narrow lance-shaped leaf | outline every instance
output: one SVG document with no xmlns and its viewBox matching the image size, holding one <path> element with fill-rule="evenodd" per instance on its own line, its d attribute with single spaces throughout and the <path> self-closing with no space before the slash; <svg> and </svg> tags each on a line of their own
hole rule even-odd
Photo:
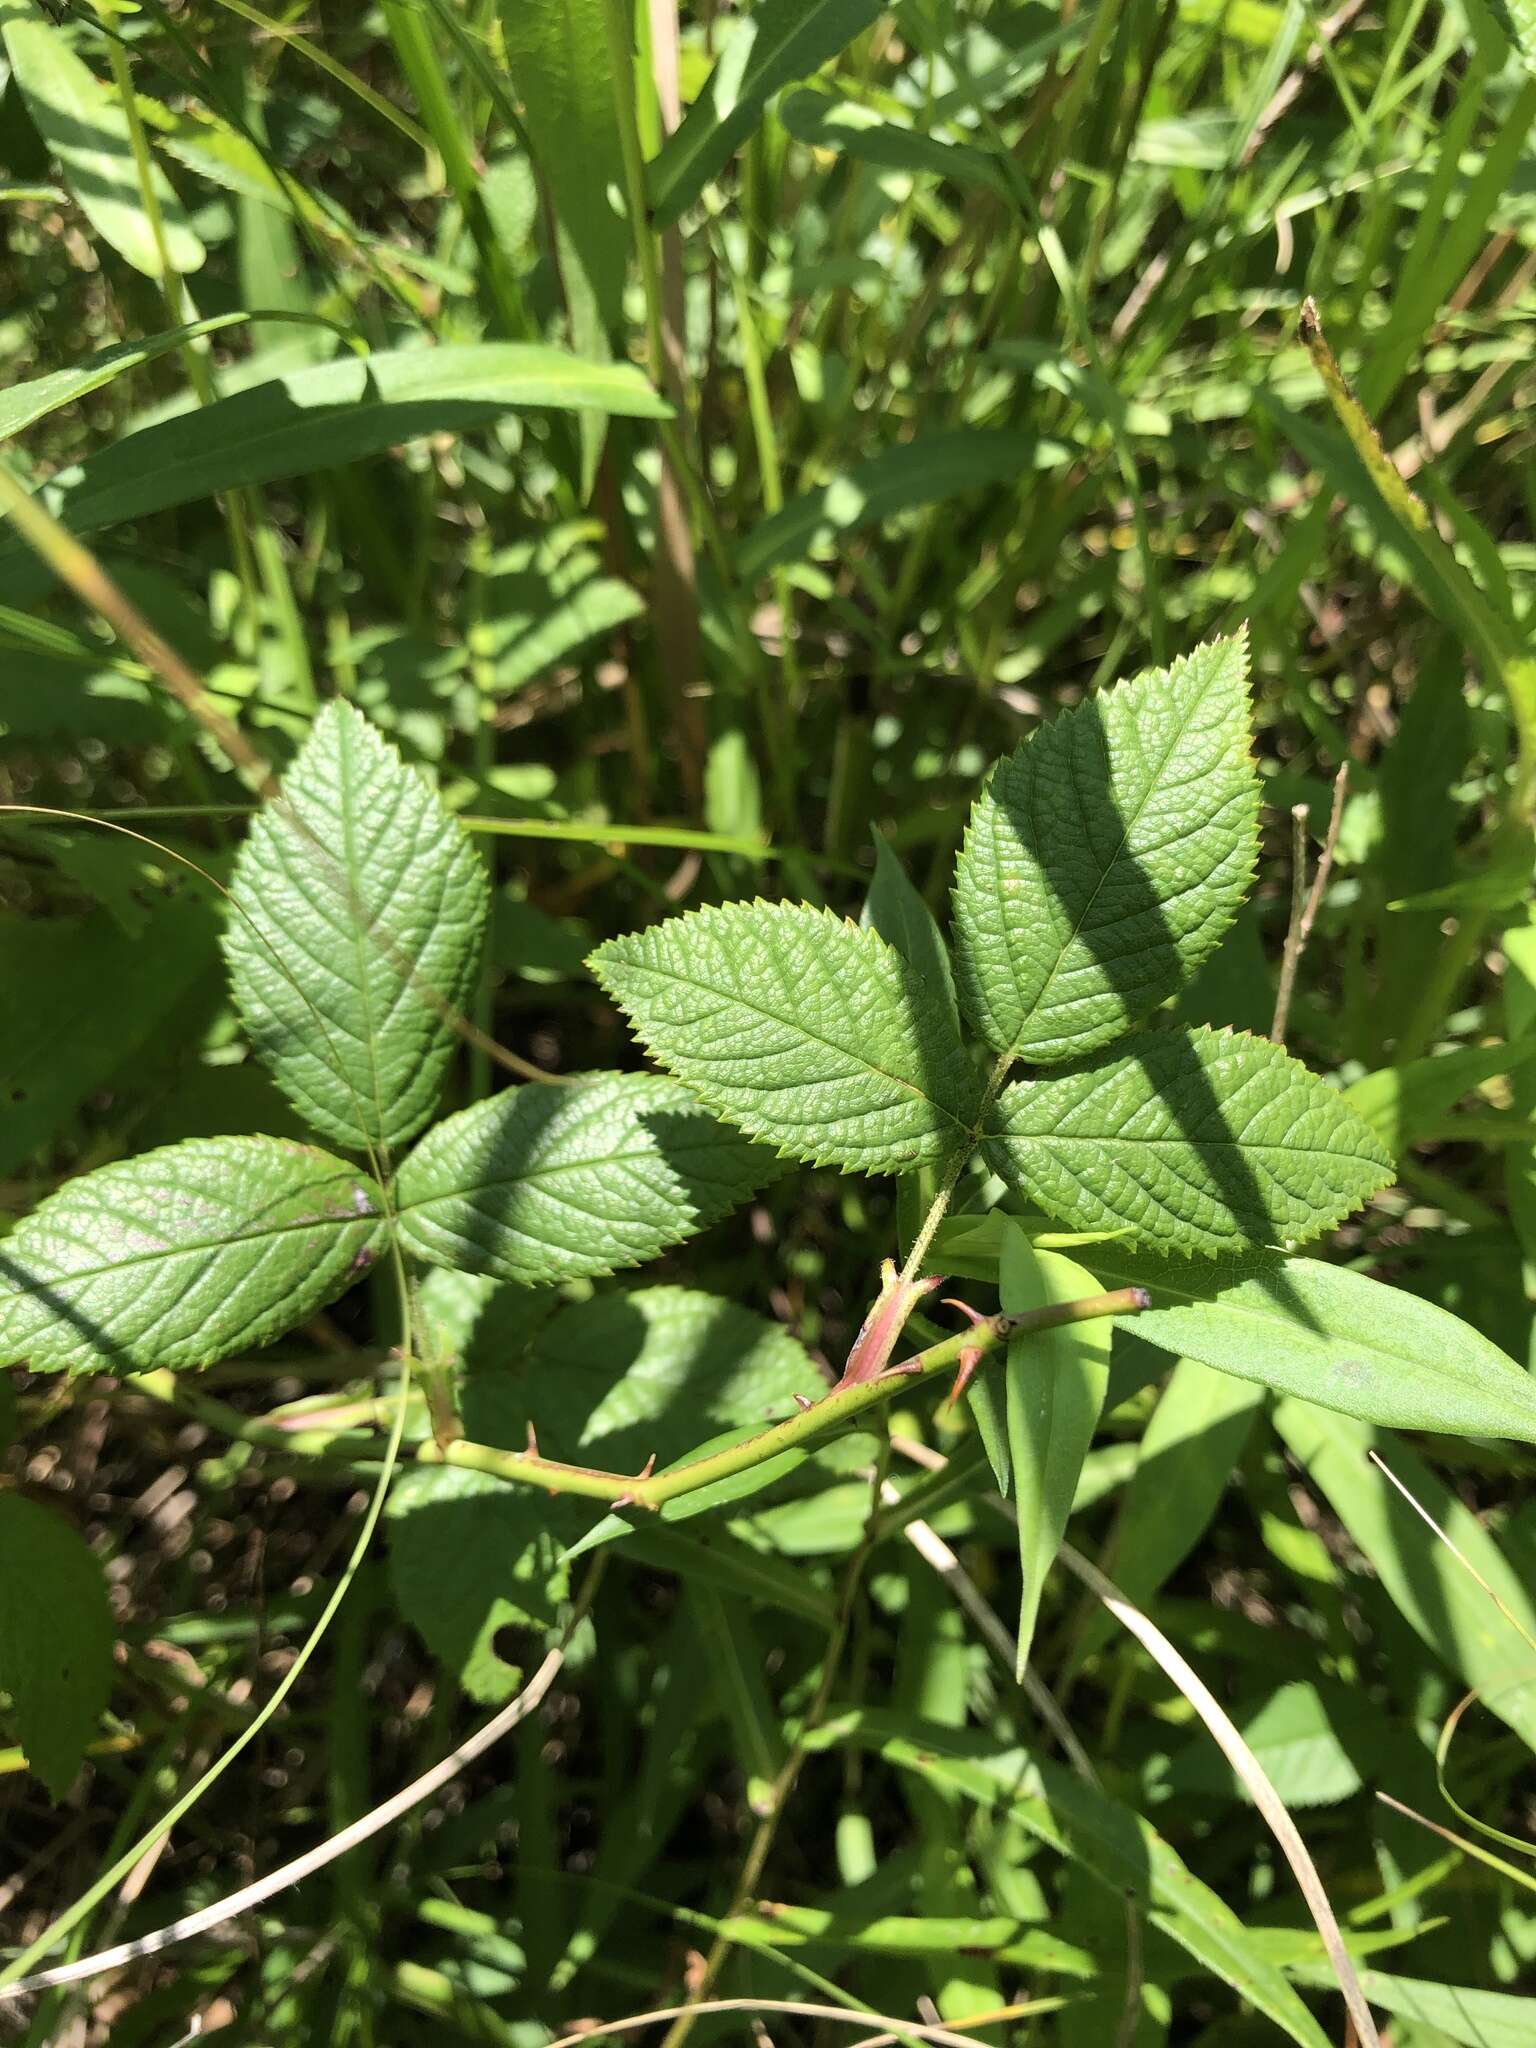
<svg viewBox="0 0 1536 2048">
<path fill-rule="evenodd" d="M 501 0 L 506 65 L 522 105 L 522 117 L 532 155 L 548 197 L 556 233 L 558 269 L 576 353 L 592 361 L 606 362 L 612 353 L 612 339 L 622 323 L 624 285 L 633 237 L 617 196 L 626 189 L 616 94 L 635 92 L 633 67 L 615 76 L 606 21 L 610 0 Z M 587 417 L 581 423 L 587 490 L 601 450 L 604 431 L 602 419 Z"/>
<path fill-rule="evenodd" d="M 1455 1435 L 1504 1436 L 1536 1443 L 1536 1380 L 1485 1337 L 1454 1315 L 1404 1290 L 1317 1260 L 1254 1254 L 1220 1260 L 1165 1261 L 1106 1242 L 1091 1254 L 1103 1284 L 1146 1286 L 1154 1306 L 1135 1321 L 1136 1338 L 1281 1393 L 1299 1395 L 1319 1406 L 1386 1426 Z"/>
<path fill-rule="evenodd" d="M 1151 671 L 1059 716 L 997 767 L 975 805 L 957 869 L 954 898 L 958 977 L 965 1011 L 997 1052 L 1046 1064 L 1086 1053 L 1122 1035 L 1179 987 L 1214 948 L 1248 891 L 1257 855 L 1258 785 L 1248 754 L 1247 641 L 1238 638 L 1209 643 L 1165 671 Z"/>
<path fill-rule="evenodd" d="M 1278 1245 L 1315 1236 L 1342 1219 L 1392 1179 L 1392 1160 L 1381 1142 L 1327 1085 L 1266 1040 L 1202 1029 L 1151 1031 L 1133 1054 L 1106 1054 L 1068 1070 L 1007 1088 L 1000 1097 L 986 1151 L 997 1172 L 1051 1215 L 1077 1230 L 1120 1232 L 1126 1241 L 1173 1254 L 1214 1254 L 1253 1245 Z"/>
<path fill-rule="evenodd" d="M 877 934 L 808 906 L 734 903 L 684 915 L 597 948 L 589 964 L 626 1013 L 645 1047 L 709 1108 L 789 1156 L 870 1173 L 898 1173 L 951 1156 L 969 1143 L 978 1094 L 976 1076 L 941 1000 Z"/>
<path fill-rule="evenodd" d="M 410 1137 L 433 1112 L 456 1041 L 455 1022 L 472 989 L 488 898 L 485 873 L 462 828 L 446 814 L 428 784 L 349 704 L 326 705 L 281 786 L 280 796 L 258 815 L 236 864 L 225 944 L 234 995 L 256 1047 L 284 1091 L 319 1132 L 350 1147 L 392 1146 Z"/>
<path fill-rule="evenodd" d="M 1531 1645 L 1536 1638 L 1536 1603 L 1481 1522 L 1409 1447 L 1363 1423 L 1326 1415 L 1306 1402 L 1287 1399 L 1274 1409 L 1275 1428 L 1365 1555 L 1395 1606 L 1452 1673 L 1480 1695 L 1483 1707 L 1517 1731 L 1528 1746 L 1536 1746 L 1536 1684 Z M 1373 1450 L 1449 1540 L 1428 1540 L 1414 1506 L 1369 1459 Z"/>
<path fill-rule="evenodd" d="M 648 170 L 654 223 L 667 226 L 701 193 L 758 125 L 769 98 L 784 85 L 805 78 L 851 43 L 883 11 L 879 0 L 759 0 L 748 14 L 734 21 L 728 45 L 676 133 L 670 137 Z"/>
<path fill-rule="evenodd" d="M 1145 1903 L 1149 1925 L 1179 1944 L 1202 1968 L 1225 1983 L 1304 2048 L 1326 2048 L 1327 2036 L 1231 1907 L 1194 1875 L 1171 1845 L 1142 1816 L 1079 1779 L 1071 1770 L 973 1731 L 905 1721 L 872 1709 L 836 1716 L 808 1740 L 813 1749 L 852 1742 L 876 1750 L 897 1769 L 914 1772 L 980 1806 L 1003 1812 L 1051 1851 L 1079 1865 L 1121 1899 L 1128 1895 Z"/>
<path fill-rule="evenodd" d="M 502 1092 L 439 1123 L 414 1150 L 397 1177 L 396 1202 L 402 1242 L 416 1255 L 439 1265 L 533 1286 L 612 1272 L 643 1263 L 729 1212 L 777 1169 L 771 1155 L 723 1126 L 674 1082 L 658 1076 L 614 1074 L 570 1086 L 530 1085 Z"/>
<path fill-rule="evenodd" d="M 8 1491 L 0 1492 L 0 1688 L 10 1695 L 15 1722 L 29 1766 L 57 1801 L 67 1793 L 111 1691 L 114 1625 L 101 1564 L 84 1539 L 57 1508 Z"/>
<path fill-rule="evenodd" d="M 1021 1336 L 1010 1341 L 1004 1375 L 1004 1401 L 1022 1583 L 1017 1646 L 1018 1674 L 1026 1667 L 1045 1580 L 1064 1535 L 1080 1473 L 1102 1410 L 1108 1379 L 1113 1323 L 1103 1319 Z M 1100 1283 L 1079 1265 L 1061 1255 L 1036 1251 L 1016 1224 L 1004 1236 L 1000 1272 L 1001 1307 L 1009 1313 L 1088 1297 L 1100 1291 Z"/>
<path fill-rule="evenodd" d="M 67 186 L 96 233 L 135 269 L 154 279 L 162 275 L 161 255 L 144 202 L 127 118 L 115 92 L 76 55 L 62 29 L 28 0 L 0 0 L 0 32 L 26 106 L 47 148 L 58 160 Z M 164 170 L 151 159 L 149 175 L 160 216 L 166 254 L 172 272 L 193 272 L 203 264 L 206 252 Z"/>
<path fill-rule="evenodd" d="M 49 507 L 75 532 L 89 532 L 236 488 L 334 469 L 439 432 L 461 433 L 493 424 L 515 410 L 544 407 L 656 418 L 670 412 L 633 365 L 591 363 L 557 348 L 534 344 L 478 343 L 380 352 L 309 365 L 123 437 L 52 479 L 47 487 Z"/>
<path fill-rule="evenodd" d="M 310 1147 L 260 1136 L 188 1141 L 104 1167 L 66 1183 L 0 1244 L 0 1364 L 25 1364 L 34 1370 L 111 1371 L 200 1366 L 282 1335 L 346 1289 L 367 1269 L 382 1247 L 384 1202 L 377 1185 L 343 1161 Z"/>
</svg>

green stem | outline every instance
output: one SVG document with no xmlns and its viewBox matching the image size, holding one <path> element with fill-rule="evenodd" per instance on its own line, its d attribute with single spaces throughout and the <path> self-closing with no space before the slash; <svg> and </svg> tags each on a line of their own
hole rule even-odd
<svg viewBox="0 0 1536 2048">
<path fill-rule="evenodd" d="M 511 1482 L 653 1511 L 679 1498 L 751 1470 L 851 1423 L 857 1416 L 889 1399 L 899 1388 L 957 1367 L 963 1354 L 985 1354 L 1017 1335 L 1089 1320 L 1136 1313 L 1150 1305 L 1145 1290 L 1134 1287 L 1009 1315 L 998 1314 L 959 1332 L 873 1379 L 839 1387 L 802 1411 L 745 1440 L 669 1470 L 626 1476 L 547 1460 L 532 1447 L 522 1454 L 468 1441 L 418 1446 L 417 1461 L 480 1471 Z"/>
</svg>

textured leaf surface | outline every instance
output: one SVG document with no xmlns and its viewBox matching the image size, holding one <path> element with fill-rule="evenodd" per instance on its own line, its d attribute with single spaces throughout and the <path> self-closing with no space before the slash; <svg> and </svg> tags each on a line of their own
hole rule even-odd
<svg viewBox="0 0 1536 2048">
<path fill-rule="evenodd" d="M 114 91 L 76 55 L 62 29 L 25 0 L 0 0 L 0 31 L 27 108 L 48 150 L 57 158 L 67 186 L 96 233 L 138 271 L 154 279 L 162 275 L 161 255 L 143 200 L 127 119 Z M 171 270 L 188 273 L 202 266 L 206 252 L 164 170 L 151 159 L 150 173 Z"/>
<path fill-rule="evenodd" d="M 975 1733 L 866 1710 L 837 1717 L 812 1737 L 813 1747 L 852 1741 L 878 1750 L 887 1762 L 985 1808 L 1002 1810 L 1048 1849 L 1080 1866 L 1121 1899 L 1128 1895 L 1146 1903 L 1147 1920 L 1305 2048 L 1326 2048 L 1327 2036 L 1228 1904 L 1193 1875 L 1173 1847 L 1139 1814 L 1080 1780 L 1067 1768 Z"/>
<path fill-rule="evenodd" d="M 366 1175 L 318 1149 L 261 1136 L 189 1141 L 98 1169 L 65 1184 L 0 1244 L 0 1362 L 45 1370 L 96 1371 L 203 1365 L 290 1330 L 350 1285 L 378 1253 L 383 1240 L 382 1193 Z"/>
<path fill-rule="evenodd" d="M 768 98 L 784 85 L 804 78 L 840 52 L 882 12 L 879 0 L 761 0 L 748 15 L 736 21 L 726 49 L 685 118 L 649 167 L 650 196 L 656 226 L 670 225 L 724 167 L 761 120 Z"/>
<path fill-rule="evenodd" d="M 1021 1600 L 1017 1639 L 1018 1671 L 1027 1665 L 1043 1587 L 1066 1528 L 1079 1478 L 1102 1409 L 1108 1381 L 1113 1322 L 1107 1319 L 1020 1335 L 1009 1343 L 1004 1380 L 1007 1433 L 1021 1572 Z M 1034 1250 L 1016 1225 L 1005 1236 L 1000 1267 L 1000 1305 L 1008 1313 L 1086 1298 L 1101 1290 L 1096 1278 L 1066 1257 Z"/>
<path fill-rule="evenodd" d="M 493 1440 L 522 1445 L 524 1424 L 533 1422 L 544 1454 L 616 1470 L 637 1469 L 653 1452 L 663 1466 L 733 1424 L 765 1425 L 793 1413 L 793 1394 L 819 1398 L 826 1384 L 802 1346 L 781 1327 L 731 1302 L 693 1289 L 664 1286 L 604 1295 L 566 1310 L 543 1325 L 522 1357 L 501 1373 L 481 1377 L 481 1393 L 496 1403 Z"/>
<path fill-rule="evenodd" d="M 978 1093 L 974 1074 L 942 1001 L 878 935 L 810 907 L 736 903 L 685 915 L 597 948 L 590 965 L 649 1051 L 709 1108 L 790 1156 L 871 1173 L 905 1172 L 950 1154 L 967 1139 Z"/>
<path fill-rule="evenodd" d="M 1118 1037 L 1174 992 L 1212 950 L 1234 916 L 1253 877 L 1259 790 L 1248 752 L 1247 643 L 1239 638 L 1209 643 L 1165 671 L 1151 671 L 1063 714 L 997 766 L 977 801 L 957 868 L 954 902 L 959 986 L 967 1014 L 997 1052 L 1048 1064 L 1090 1051 Z"/>
<path fill-rule="evenodd" d="M 0 1687 L 11 1696 L 13 1717 L 29 1766 L 58 1801 L 69 1789 L 110 1692 L 115 1631 L 101 1564 L 79 1533 L 54 1509 L 8 1490 L 0 1493 Z"/>
<path fill-rule="evenodd" d="M 1317 1260 L 1260 1255 L 1217 1261 L 1172 1262 L 1129 1252 L 1118 1244 L 1103 1244 L 1090 1255 L 1104 1285 L 1140 1284 L 1150 1290 L 1154 1307 L 1135 1321 L 1137 1338 L 1264 1386 L 1381 1425 L 1453 1435 L 1503 1436 L 1536 1443 L 1536 1381 L 1495 1345 L 1456 1316 L 1404 1290 Z"/>
<path fill-rule="evenodd" d="M 1064 1072 L 1011 1086 L 1000 1097 L 988 1153 L 997 1170 L 1048 1213 L 1078 1230 L 1123 1230 L 1129 1240 L 1171 1253 L 1209 1253 L 1307 1239 L 1336 1223 L 1392 1179 L 1392 1160 L 1380 1141 L 1323 1082 L 1266 1040 L 1203 1030 L 1149 1032 L 1134 1053 L 1105 1055 Z"/>
<path fill-rule="evenodd" d="M 236 864 L 225 944 L 236 1000 L 257 1049 L 295 1105 L 325 1136 L 354 1148 L 396 1145 L 417 1131 L 434 1110 L 456 1041 L 452 1020 L 470 997 L 488 901 L 485 873 L 462 828 L 446 815 L 426 781 L 349 705 L 335 701 L 324 708 L 281 787 L 280 798 L 257 816 Z"/>
<path fill-rule="evenodd" d="M 413 1253 L 437 1264 L 532 1286 L 614 1271 L 643 1263 L 729 1212 L 776 1170 L 772 1156 L 721 1125 L 674 1082 L 657 1076 L 615 1074 L 572 1086 L 529 1085 L 504 1091 L 440 1123 L 419 1143 L 397 1178 L 397 1207 L 403 1242 Z"/>
</svg>

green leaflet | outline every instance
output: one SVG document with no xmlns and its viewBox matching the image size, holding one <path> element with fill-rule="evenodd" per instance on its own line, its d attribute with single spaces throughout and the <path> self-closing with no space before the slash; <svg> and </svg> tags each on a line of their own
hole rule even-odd
<svg viewBox="0 0 1536 2048">
<path fill-rule="evenodd" d="M 1480 1693 L 1483 1705 L 1536 1748 L 1536 1602 L 1481 1522 L 1408 1446 L 1366 1424 L 1327 1416 L 1306 1401 L 1288 1400 L 1276 1405 L 1275 1429 L 1348 1530 L 1396 1607 L 1452 1673 Z M 1450 1540 L 1425 1541 L 1426 1530 L 1414 1507 L 1368 1459 L 1372 1449 Z"/>
<path fill-rule="evenodd" d="M 750 582 L 774 569 L 832 547 L 841 536 L 927 505 L 990 487 L 1014 486 L 1034 471 L 1038 449 L 1032 436 L 1008 429 L 958 428 L 923 434 L 852 465 L 819 486 L 795 498 L 754 528 L 738 549 L 737 566 L 741 580 Z"/>
<path fill-rule="evenodd" d="M 1124 1596 L 1145 1607 L 1202 1538 L 1213 1519 L 1265 1399 L 1261 1388 L 1188 1357 L 1176 1361 L 1141 1439 L 1108 1554 L 1103 1561 Z M 1113 1634 L 1115 1623 L 1101 1608 L 1086 1623 L 1074 1655 L 1074 1668 Z M 1091 1253 L 1101 1270 L 1105 1261 Z"/>
<path fill-rule="evenodd" d="M 1108 1055 L 1004 1090 L 985 1149 L 996 1170 L 1049 1214 L 1075 1229 L 1121 1231 L 1126 1241 L 1170 1253 L 1208 1253 L 1305 1240 L 1331 1227 L 1392 1179 L 1392 1160 L 1378 1138 L 1345 1106 L 1338 1094 L 1267 1040 L 1203 1029 L 1149 1032 L 1132 1053 Z"/>
<path fill-rule="evenodd" d="M 649 166 L 649 187 L 654 225 L 669 226 L 723 168 L 761 121 L 768 99 L 784 85 L 805 78 L 851 43 L 881 12 L 880 0 L 759 0 L 750 13 L 734 21 L 727 47 L 683 121 Z"/>
<path fill-rule="evenodd" d="M 685 1287 L 660 1286 L 598 1296 L 561 1312 L 540 1328 L 524 1353 L 478 1385 L 488 1439 L 521 1448 L 530 1422 L 545 1456 L 591 1463 L 608 1470 L 638 1469 L 654 1453 L 660 1466 L 703 1448 L 702 1439 L 734 1425 L 760 1427 L 794 1413 L 794 1394 L 818 1398 L 826 1384 L 802 1346 L 781 1327 L 725 1299 Z"/>
<path fill-rule="evenodd" d="M 257 1049 L 285 1092 L 318 1131 L 350 1148 L 391 1147 L 412 1136 L 433 1113 L 456 1041 L 454 1023 L 473 987 L 488 899 L 486 875 L 462 828 L 446 815 L 427 782 L 350 705 L 336 701 L 323 708 L 273 803 L 258 814 L 236 863 L 225 944 L 234 996 Z"/>
<path fill-rule="evenodd" d="M 1215 1262 L 1160 1261 L 1107 1242 L 1089 1254 L 1104 1285 L 1144 1284 L 1155 1306 L 1136 1319 L 1135 1336 L 1246 1380 L 1376 1424 L 1456 1435 L 1505 1436 L 1536 1443 L 1536 1382 L 1489 1340 L 1455 1316 L 1414 1295 L 1322 1261 L 1259 1254 Z"/>
<path fill-rule="evenodd" d="M 1165 671 L 1150 671 L 1062 715 L 999 764 L 976 803 L 957 867 L 954 901 L 959 986 L 966 1013 L 998 1053 L 1047 1064 L 1088 1052 L 1120 1036 L 1171 994 L 1211 952 L 1231 922 L 1251 882 L 1257 851 L 1258 784 L 1248 753 L 1247 648 L 1242 637 L 1211 642 Z"/>
<path fill-rule="evenodd" d="M 0 1689 L 11 1696 L 13 1715 L 28 1764 L 57 1802 L 68 1792 L 110 1693 L 115 1629 L 101 1564 L 84 1539 L 58 1509 L 9 1491 L 0 1492 Z"/>
<path fill-rule="evenodd" d="M 667 417 L 669 409 L 631 364 L 592 364 L 555 347 L 509 342 L 405 348 L 304 366 L 187 413 L 127 434 L 49 482 L 49 508 L 76 533 L 96 530 L 237 487 L 331 470 L 437 432 L 462 432 L 493 424 L 511 411 L 537 406 L 652 418 Z"/>
<path fill-rule="evenodd" d="M 1325 2048 L 1327 2039 L 1301 2000 L 1254 1942 L 1231 1907 L 1195 1877 L 1176 1852 L 1143 1817 L 1078 1779 L 1069 1769 L 1019 1749 L 1003 1747 L 983 1734 L 925 1724 L 870 1709 L 843 1714 L 812 1733 L 807 1744 L 815 1750 L 849 1742 L 875 1749 L 896 1768 L 916 1773 L 985 1809 L 997 1809 L 1054 1852 L 1075 1862 L 1122 1898 L 1126 1893 L 1146 1903 L 1148 1922 L 1183 1947 L 1203 1969 L 1224 1981 L 1304 2048 Z"/>
<path fill-rule="evenodd" d="M 1108 1319 L 1018 1336 L 1009 1343 L 1005 1375 L 1006 1422 L 1022 1581 L 1016 1669 L 1021 1677 L 1027 1664 L 1044 1582 L 1065 1532 L 1081 1470 L 1102 1410 L 1108 1379 L 1113 1323 Z M 1008 1313 L 1092 1296 L 1100 1285 L 1084 1268 L 1057 1254 L 1035 1251 L 1016 1224 L 1004 1238 L 1000 1271 L 1001 1307 Z"/>
<path fill-rule="evenodd" d="M 396 1201 L 402 1243 L 415 1255 L 440 1265 L 533 1286 L 612 1272 L 643 1263 L 726 1214 L 775 1171 L 771 1156 L 722 1126 L 672 1081 L 654 1075 L 594 1075 L 578 1086 L 529 1085 L 505 1090 L 439 1123 L 418 1145 L 397 1176 Z"/>
<path fill-rule="evenodd" d="M 861 919 L 899 952 L 925 984 L 933 999 L 942 1001 L 958 1039 L 961 1028 L 949 953 L 935 918 L 909 877 L 884 834 L 876 830 L 873 835 L 877 861 Z"/>
<path fill-rule="evenodd" d="M 60 28 L 27 0 L 0 0 L 0 29 L 16 80 L 42 141 L 59 162 L 66 185 L 97 233 L 131 266 L 152 279 L 162 277 L 161 257 L 143 200 L 127 119 L 117 95 L 77 56 Z M 150 174 L 171 271 L 185 273 L 199 269 L 207 253 L 165 172 L 151 159 Z"/>
<path fill-rule="evenodd" d="M 688 914 L 598 947 L 589 964 L 652 1055 L 711 1109 L 787 1155 L 868 1173 L 906 1172 L 969 1147 L 978 1093 L 975 1074 L 942 1003 L 897 952 L 877 935 L 810 906 L 734 903 Z"/>
<path fill-rule="evenodd" d="M 383 1244 L 383 1194 L 367 1176 L 321 1150 L 261 1136 L 192 1140 L 109 1165 L 66 1183 L 0 1244 L 0 1359 L 36 1370 L 116 1371 L 204 1365 L 287 1332 L 348 1287 L 370 1264 Z"/>
<path fill-rule="evenodd" d="M 1313 1684 L 1296 1680 L 1281 1686 L 1257 1703 L 1238 1707 L 1233 1714 L 1238 1726 L 1284 1804 L 1293 1808 L 1333 1804 L 1351 1797 L 1361 1788 L 1362 1782 L 1339 1728 L 1353 1740 L 1358 1754 L 1367 1755 L 1381 1740 L 1371 1708 L 1342 1688 L 1329 1687 L 1326 1694 Z M 1203 1729 L 1173 1756 L 1159 1782 L 1159 1790 L 1181 1799 L 1192 1792 L 1221 1799 L 1252 1797 Z"/>
<path fill-rule="evenodd" d="M 502 1629 L 553 1627 L 568 1578 L 553 1529 L 549 1502 L 539 1495 L 484 1474 L 451 1468 L 403 1471 L 388 1498 L 390 1581 L 401 1612 L 469 1696 L 486 1704 L 499 1704 L 520 1687 L 526 1673 L 500 1654 L 497 1645 Z"/>
</svg>

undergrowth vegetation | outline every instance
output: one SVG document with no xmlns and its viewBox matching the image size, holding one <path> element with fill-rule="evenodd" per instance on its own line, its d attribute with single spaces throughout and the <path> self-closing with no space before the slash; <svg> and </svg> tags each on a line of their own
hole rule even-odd
<svg viewBox="0 0 1536 2048">
<path fill-rule="evenodd" d="M 241 0 L 0 0 L 0 1745 L 0 2024 L 22 2043 L 417 2043 L 970 2041 L 1058 2048 L 1520 2048 L 1535 2037 L 1536 1366 L 1536 493 L 1532 493 L 1536 21 L 1518 0 L 1096 0 L 386 1 L 270 12 Z"/>
</svg>

